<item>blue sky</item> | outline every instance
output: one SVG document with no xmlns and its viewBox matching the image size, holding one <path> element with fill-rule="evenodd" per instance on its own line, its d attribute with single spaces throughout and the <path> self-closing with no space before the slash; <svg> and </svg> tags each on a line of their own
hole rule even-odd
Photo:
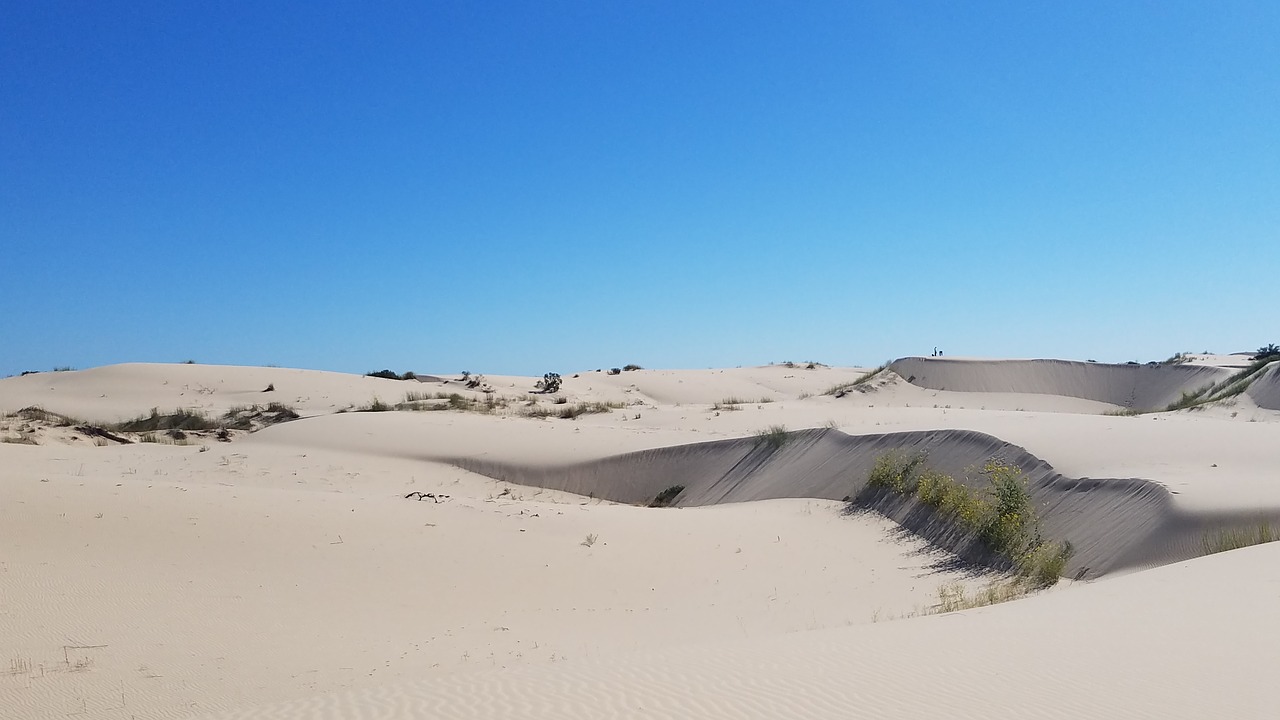
<svg viewBox="0 0 1280 720">
<path fill-rule="evenodd" d="M 873 3 L 825 2 L 580 2 L 232 3 L 143 2 L 7 3 L 0 7 L 0 282 L 7 308 L 0 316 L 0 373 L 142 360 L 269 364 L 362 372 L 377 369 L 541 374 L 636 363 L 649 367 L 708 367 L 813 359 L 833 364 L 872 364 L 941 347 L 950 355 L 1159 360 L 1180 350 L 1231 352 L 1280 341 L 1274 298 L 1280 259 L 1280 6 L 1274 2 Z"/>
</svg>

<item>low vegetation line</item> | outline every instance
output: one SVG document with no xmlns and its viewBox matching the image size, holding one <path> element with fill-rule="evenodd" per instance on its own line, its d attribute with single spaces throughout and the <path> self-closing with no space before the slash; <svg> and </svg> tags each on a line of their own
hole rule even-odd
<svg viewBox="0 0 1280 720">
<path fill-rule="evenodd" d="M 1210 533 L 1206 533 L 1203 540 L 1204 554 L 1209 555 L 1241 548 L 1280 540 L 1280 531 L 1267 522 L 1260 522 L 1253 528 L 1233 528 L 1223 529 Z"/>
<path fill-rule="evenodd" d="M 832 395 L 840 397 L 855 387 L 862 385 L 873 379 L 888 368 L 889 363 L 887 362 L 873 369 L 853 381 L 839 384 L 833 386 L 824 391 L 823 395 Z"/>
<path fill-rule="evenodd" d="M 1167 406 L 1164 410 L 1171 411 L 1193 408 L 1237 396 L 1246 390 L 1265 368 L 1277 361 L 1277 357 L 1268 355 L 1263 357 L 1218 383 L 1210 384 L 1195 391 L 1182 393 L 1180 398 Z"/>
</svg>

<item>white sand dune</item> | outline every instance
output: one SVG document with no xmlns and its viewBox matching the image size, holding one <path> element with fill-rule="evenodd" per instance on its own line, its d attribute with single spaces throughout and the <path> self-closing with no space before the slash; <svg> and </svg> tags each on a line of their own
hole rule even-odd
<svg viewBox="0 0 1280 720">
<path fill-rule="evenodd" d="M 892 363 L 888 368 L 912 384 L 929 389 L 969 392 L 1012 392 L 1046 394 L 1087 399 L 1122 407 L 1146 410 L 1163 408 L 1178 399 L 1183 391 L 1220 381 L 1232 373 L 1227 369 L 1202 365 L 1120 365 L 1051 360 L 1010 360 L 984 361 L 943 358 L 903 358 Z"/>
<path fill-rule="evenodd" d="M 1134 572 L 1196 555 L 1206 532 L 1274 519 L 1280 504 L 1280 414 L 1273 409 L 1277 370 L 1266 371 L 1232 406 L 1128 418 L 1101 414 L 1124 404 L 1067 370 L 1012 365 L 1021 380 L 1001 381 L 992 362 L 979 379 L 989 390 L 923 387 L 889 371 L 839 398 L 822 393 L 860 378 L 866 369 L 814 366 L 566 374 L 559 399 L 531 394 L 535 378 L 489 376 L 495 412 L 338 412 L 379 400 L 394 404 L 411 392 L 486 396 L 451 376 L 420 383 L 280 368 L 135 364 L 0 380 L 0 412 L 36 406 L 98 424 L 181 408 L 218 415 L 233 407 L 277 401 L 296 407 L 304 418 L 219 442 L 109 444 L 21 415 L 0 419 L 0 716 L 28 720 L 84 715 L 98 718 L 717 717 L 959 717 L 1272 717 L 1260 677 L 1274 665 L 1275 547 L 1265 546 Z M 858 494 L 871 462 L 888 448 L 926 448 L 932 464 L 956 473 L 994 457 L 1024 468 L 1050 535 L 1078 545 L 1070 573 L 1104 578 L 989 609 L 923 618 L 944 583 L 986 583 L 957 570 L 945 527 L 901 504 L 871 503 L 886 515 L 843 515 L 841 497 Z M 612 402 L 612 411 L 570 419 L 522 417 L 529 407 L 554 410 L 581 402 Z M 774 424 L 808 430 L 772 452 L 751 437 Z M 665 487 L 685 484 L 674 509 L 634 507 Z M 1219 362 L 1169 375 L 1193 380 L 1233 373 Z M 1156 403 L 1174 382 L 1159 380 L 1132 391 Z"/>
<path fill-rule="evenodd" d="M 303 701 L 211 715 L 207 720 L 292 720 L 516 717 L 525 718 L 888 718 L 1271 718 L 1278 711 L 1271 685 L 1280 650 L 1274 641 L 1280 622 L 1273 603 L 1280 588 L 1280 545 L 1251 548 L 994 607 L 908 621 L 682 648 L 588 663 L 446 677 L 436 680 L 309 698 Z"/>
</svg>

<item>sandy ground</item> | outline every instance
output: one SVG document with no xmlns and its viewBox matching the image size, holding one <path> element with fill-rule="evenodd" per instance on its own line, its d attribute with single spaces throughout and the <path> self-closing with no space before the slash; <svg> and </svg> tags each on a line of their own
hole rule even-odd
<svg viewBox="0 0 1280 720">
<path fill-rule="evenodd" d="M 983 362 L 960 367 L 982 390 L 923 388 L 890 371 L 839 397 L 824 392 L 862 377 L 868 368 L 786 367 L 569 374 L 559 397 L 529 395 L 533 378 L 487 377 L 485 388 L 469 388 L 455 375 L 418 383 L 280 368 L 134 364 L 0 380 L 0 412 L 35 406 L 98 424 L 181 408 L 216 414 L 241 406 L 279 401 L 305 417 L 231 439 L 192 437 L 189 445 L 108 443 L 19 416 L 0 420 L 0 568 L 0 716 L 38 718 L 783 717 L 1013 717 L 1274 717 L 1275 706 L 1262 691 L 1276 664 L 1277 545 L 1266 545 L 1056 589 L 997 607 L 930 616 L 942 584 L 986 582 L 879 515 L 843 515 L 840 502 L 800 497 L 702 507 L 651 509 L 496 481 L 448 463 L 458 457 L 547 466 L 752 434 L 770 426 L 839 428 L 849 434 L 951 429 L 975 430 L 1012 442 L 1074 477 L 1144 478 L 1165 485 L 1188 513 L 1280 506 L 1280 413 L 1242 393 L 1231 406 L 1129 417 L 1106 415 L 1122 405 L 1093 399 L 1117 388 L 1116 374 L 1097 384 L 1055 368 L 1038 393 L 1034 372 L 1005 381 Z M 495 411 L 340 413 L 378 400 L 395 404 L 411 392 L 485 398 L 482 389 L 503 400 Z M 571 419 L 524 417 L 530 407 L 554 411 L 583 402 L 611 403 L 612 410 Z M 1191 377 L 1230 375 L 1241 365 L 1239 356 L 1195 357 Z"/>
</svg>

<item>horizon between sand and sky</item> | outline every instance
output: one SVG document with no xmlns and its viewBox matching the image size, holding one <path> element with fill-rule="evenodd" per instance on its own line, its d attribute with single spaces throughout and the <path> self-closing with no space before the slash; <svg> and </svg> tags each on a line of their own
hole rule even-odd
<svg viewBox="0 0 1280 720">
<path fill-rule="evenodd" d="M 949 355 L 1153 360 L 1181 351 L 1237 352 L 1280 340 L 1270 298 L 1280 261 L 1280 6 L 1273 3 L 380 3 L 232 4 L 7 2 L 0 10 L 0 274 L 9 309 L 0 317 L 0 373 L 134 361 L 270 364 L 360 372 L 377 369 L 534 374 L 637 363 L 647 367 L 704 367 L 810 360 L 851 366 L 942 349 Z"/>
</svg>

